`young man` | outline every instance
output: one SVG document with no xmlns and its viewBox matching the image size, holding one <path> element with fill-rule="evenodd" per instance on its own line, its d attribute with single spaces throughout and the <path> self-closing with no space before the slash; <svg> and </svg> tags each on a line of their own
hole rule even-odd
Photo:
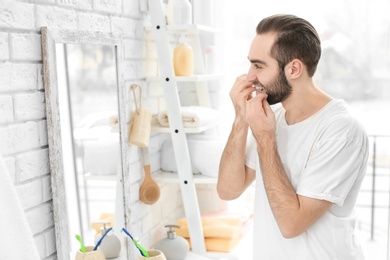
<svg viewBox="0 0 390 260">
<path fill-rule="evenodd" d="M 365 171 L 368 155 L 368 138 L 362 127 L 348 112 L 343 101 L 334 99 L 317 88 L 312 79 L 321 55 L 320 39 L 314 27 L 304 19 L 291 15 L 275 15 L 264 19 L 259 23 L 247 57 L 251 63 L 248 74 L 238 77 L 230 92 L 230 96 L 236 112 L 234 123 L 227 143 L 221 159 L 217 189 L 220 197 L 226 200 L 236 199 L 256 179 L 254 238 L 254 259 L 274 260 L 324 260 L 331 259 L 350 260 L 363 259 L 363 255 L 354 235 L 354 223 L 353 210 Z M 269 106 L 278 103 L 282 104 L 273 108 Z"/>
</svg>

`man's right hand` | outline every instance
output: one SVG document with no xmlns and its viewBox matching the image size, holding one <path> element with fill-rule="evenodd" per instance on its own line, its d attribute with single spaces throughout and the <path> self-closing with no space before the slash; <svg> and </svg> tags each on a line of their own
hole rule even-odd
<svg viewBox="0 0 390 260">
<path fill-rule="evenodd" d="M 233 104 L 235 110 L 236 116 L 236 120 L 240 121 L 245 120 L 246 112 L 246 101 L 252 98 L 251 94 L 254 90 L 253 85 L 252 87 L 252 82 L 248 81 L 247 80 L 247 76 L 248 75 L 244 74 L 237 78 L 229 94 Z"/>
</svg>

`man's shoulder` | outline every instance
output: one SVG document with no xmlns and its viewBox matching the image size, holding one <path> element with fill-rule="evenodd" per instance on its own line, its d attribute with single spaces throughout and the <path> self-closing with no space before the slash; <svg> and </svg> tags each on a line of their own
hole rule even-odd
<svg viewBox="0 0 390 260">
<path fill-rule="evenodd" d="M 351 113 L 349 108 L 346 102 L 342 100 L 337 100 L 333 102 L 333 103 L 322 116 L 319 122 L 327 133 L 331 135 L 341 137 L 343 136 L 349 139 L 356 137 L 361 138 L 365 138 L 366 134 L 365 128 L 357 118 Z"/>
</svg>

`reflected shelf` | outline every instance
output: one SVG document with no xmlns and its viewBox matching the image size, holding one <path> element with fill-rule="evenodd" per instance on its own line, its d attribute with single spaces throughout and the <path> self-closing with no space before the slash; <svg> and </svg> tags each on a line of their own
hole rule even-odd
<svg viewBox="0 0 390 260">
<path fill-rule="evenodd" d="M 105 175 L 97 174 L 86 173 L 85 175 L 84 173 L 84 179 L 87 180 L 93 180 L 110 181 L 116 181 L 117 179 L 117 174 L 109 174 Z"/>
</svg>

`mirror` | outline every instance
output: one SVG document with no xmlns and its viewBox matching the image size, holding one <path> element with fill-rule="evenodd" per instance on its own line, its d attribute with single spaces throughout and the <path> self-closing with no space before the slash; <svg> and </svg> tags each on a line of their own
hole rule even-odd
<svg viewBox="0 0 390 260">
<path fill-rule="evenodd" d="M 56 241 L 58 259 L 74 259 L 80 245 L 74 235 L 80 234 L 85 245 L 93 246 L 102 226 L 101 221 L 108 222 L 107 227 L 113 227 L 116 235 L 121 241 L 121 253 L 116 259 L 128 259 L 129 254 L 126 240 L 120 232 L 127 222 L 125 211 L 126 199 L 124 194 L 127 172 L 128 167 L 127 150 L 126 112 L 124 83 L 122 72 L 122 52 L 121 37 L 111 34 L 61 30 L 52 30 L 44 26 L 42 29 L 43 63 L 47 121 L 51 174 Z"/>
</svg>

